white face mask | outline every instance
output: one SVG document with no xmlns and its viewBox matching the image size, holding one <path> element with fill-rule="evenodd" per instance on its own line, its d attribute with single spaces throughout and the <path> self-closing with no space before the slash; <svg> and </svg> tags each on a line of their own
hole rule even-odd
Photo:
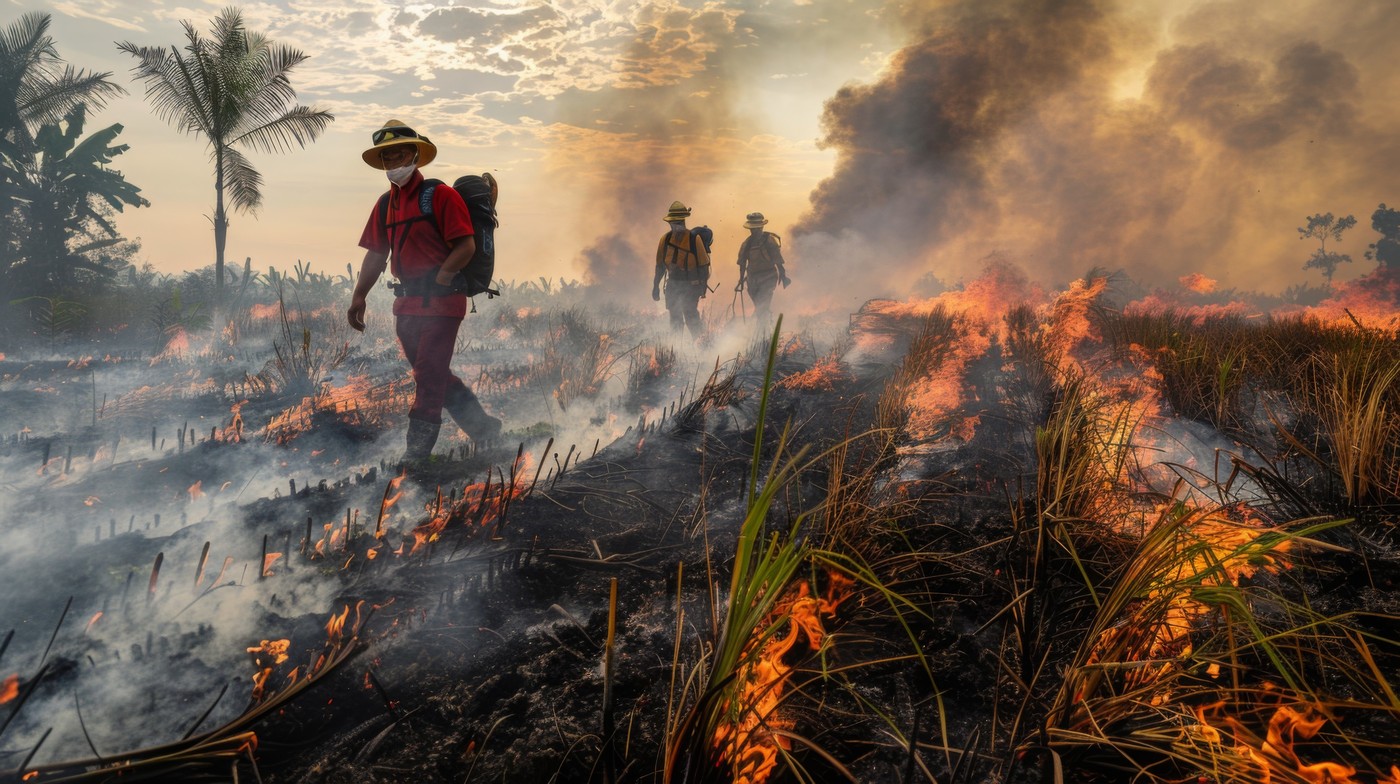
<svg viewBox="0 0 1400 784">
<path fill-rule="evenodd" d="M 390 182 L 399 186 L 403 186 L 411 177 L 416 168 L 416 162 L 412 162 L 407 165 L 392 169 L 386 169 L 385 173 Z"/>
</svg>

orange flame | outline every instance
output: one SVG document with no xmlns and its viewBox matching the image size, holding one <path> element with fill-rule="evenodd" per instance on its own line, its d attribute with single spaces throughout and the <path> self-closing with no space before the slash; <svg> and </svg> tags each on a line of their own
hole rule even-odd
<svg viewBox="0 0 1400 784">
<path fill-rule="evenodd" d="M 0 682 L 0 705 L 13 700 L 18 696 L 18 692 L 19 678 L 18 674 L 12 674 Z"/>
<path fill-rule="evenodd" d="M 771 618 L 789 620 L 786 632 L 766 638 L 760 651 L 753 650 L 758 638 L 750 642 L 743 657 L 734 700 L 739 707 L 735 723 L 722 723 L 717 729 L 712 743 L 730 767 L 735 784 L 762 784 L 777 767 L 780 749 L 791 748 L 788 739 L 772 730 L 788 729 L 793 722 L 778 715 L 777 710 L 782 700 L 783 688 L 793 667 L 785 660 L 801 637 L 805 637 L 810 650 L 817 651 L 827 636 L 822 619 L 831 617 L 837 608 L 853 591 L 854 581 L 846 575 L 833 571 L 828 573 L 827 588 L 823 597 L 813 596 L 808 580 L 799 580 L 774 607 Z M 771 622 L 766 621 L 757 628 L 767 628 Z"/>
<path fill-rule="evenodd" d="M 84 634 L 86 635 L 92 628 L 103 616 L 103 612 L 97 611 L 90 619 L 85 627 Z"/>
<path fill-rule="evenodd" d="M 253 655 L 255 666 L 259 668 L 252 678 L 253 688 L 250 696 L 253 702 L 259 702 L 265 696 L 267 683 L 277 664 L 285 662 L 288 658 L 287 652 L 290 646 L 290 640 L 262 640 L 258 646 L 246 648 L 247 652 Z"/>
<path fill-rule="evenodd" d="M 1179 278 L 1179 283 L 1185 288 L 1193 292 L 1200 294 L 1208 294 L 1214 292 L 1218 285 L 1218 281 L 1208 277 L 1200 273 L 1190 273 Z"/>
<path fill-rule="evenodd" d="M 851 376 L 836 358 L 828 356 L 818 359 L 809 369 L 788 375 L 778 382 L 777 386 L 786 389 L 834 392 L 837 384 L 849 380 Z"/>
<path fill-rule="evenodd" d="M 1250 763 L 1259 766 L 1259 779 L 1266 783 L 1278 779 L 1291 781 L 1299 778 L 1317 784 L 1360 784 L 1354 767 L 1336 762 L 1305 763 L 1299 755 L 1295 743 L 1315 738 L 1328 720 L 1320 706 L 1303 704 L 1296 707 L 1286 705 L 1276 708 L 1262 740 L 1238 719 L 1227 716 L 1219 722 L 1232 737 L 1235 752 Z M 1202 726 L 1202 737 L 1220 739 L 1223 733 L 1210 723 L 1210 714 L 1217 712 L 1225 703 L 1220 702 L 1195 711 Z M 1378 784 L 1384 784 L 1386 780 L 1382 778 Z"/>
<path fill-rule="evenodd" d="M 195 501 L 204 496 L 204 492 L 202 490 L 202 480 L 198 480 L 188 488 L 188 492 L 191 502 Z"/>
<path fill-rule="evenodd" d="M 1308 315 L 1333 324 L 1351 326 L 1353 317 L 1364 325 L 1385 329 L 1394 329 L 1400 321 L 1400 270 L 1381 266 L 1365 277 L 1344 284 L 1338 288 L 1333 296 L 1306 311 Z"/>
</svg>

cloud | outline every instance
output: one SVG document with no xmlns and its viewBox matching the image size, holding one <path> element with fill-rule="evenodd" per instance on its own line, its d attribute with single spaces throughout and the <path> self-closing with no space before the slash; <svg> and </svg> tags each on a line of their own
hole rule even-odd
<svg viewBox="0 0 1400 784">
<path fill-rule="evenodd" d="M 139 23 L 128 18 L 129 12 L 109 0 L 89 0 L 82 6 L 69 2 L 57 2 L 50 5 L 54 11 L 71 17 L 89 19 L 104 23 L 120 29 L 137 32 L 148 32 Z"/>
</svg>

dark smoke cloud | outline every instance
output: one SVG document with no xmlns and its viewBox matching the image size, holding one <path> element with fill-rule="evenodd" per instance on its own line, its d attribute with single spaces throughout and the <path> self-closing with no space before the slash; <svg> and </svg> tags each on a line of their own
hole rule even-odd
<svg viewBox="0 0 1400 784">
<path fill-rule="evenodd" d="M 1354 123 L 1353 103 L 1359 96 L 1357 71 L 1340 52 L 1324 50 L 1316 41 L 1299 42 L 1280 51 L 1271 64 L 1237 56 L 1213 43 L 1179 47 L 1160 53 L 1147 84 L 1147 94 L 1169 121 L 1192 125 L 1230 147 L 1244 152 L 1265 151 L 1309 129 L 1326 126 L 1333 134 L 1348 134 Z"/>
<path fill-rule="evenodd" d="M 898 52 L 889 63 L 887 77 L 875 84 L 846 86 L 827 103 L 824 119 L 825 144 L 840 151 L 836 172 L 812 193 L 812 211 L 792 229 L 795 236 L 852 232 L 881 251 L 869 261 L 884 266 L 902 264 L 947 233 L 958 231 L 969 214 L 995 213 L 995 196 L 988 159 L 996 154 L 995 141 L 1013 125 L 1027 120 L 1037 105 L 1112 51 L 1100 4 L 1083 0 L 1077 2 L 995 3 L 969 2 L 910 21 L 926 36 Z M 824 261 L 816 245 L 808 243 L 804 257 L 810 263 Z M 859 249 L 836 254 L 844 265 Z"/>
<path fill-rule="evenodd" d="M 1255 3 L 1210 3 L 1179 19 L 1159 52 L 1152 21 L 1098 0 L 1007 0 L 905 7 L 914 39 L 895 55 L 878 83 L 845 87 L 826 104 L 824 143 L 838 152 L 835 173 L 812 193 L 810 210 L 793 230 L 794 246 L 808 273 L 846 281 L 853 266 L 875 284 L 869 294 L 897 293 L 928 272 L 950 281 L 976 273 L 981 258 L 1001 252 L 1027 266 L 1035 278 L 1057 283 L 1095 266 L 1124 270 L 1146 283 L 1172 286 L 1180 275 L 1203 271 L 1230 287 L 1276 290 L 1307 278 L 1300 268 L 1311 249 L 1299 247 L 1293 228 L 1309 213 L 1327 211 L 1368 215 L 1400 178 L 1394 102 L 1367 101 L 1395 84 L 1388 56 L 1380 45 L 1356 50 L 1350 40 L 1385 41 L 1365 24 L 1400 32 L 1400 14 L 1380 15 L 1355 2 L 1324 12 L 1320 3 L 1293 2 L 1264 14 Z M 1119 89 L 1136 72 L 1141 94 Z"/>
</svg>

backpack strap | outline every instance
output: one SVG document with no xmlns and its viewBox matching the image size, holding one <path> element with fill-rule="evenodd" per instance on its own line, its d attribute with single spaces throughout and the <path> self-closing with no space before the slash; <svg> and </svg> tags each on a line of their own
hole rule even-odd
<svg viewBox="0 0 1400 784">
<path fill-rule="evenodd" d="M 408 227 L 413 223 L 431 219 L 440 239 L 446 244 L 441 225 L 434 219 L 433 200 L 436 188 L 444 183 L 437 179 L 424 179 L 417 202 L 421 214 L 390 223 L 388 219 L 390 191 L 386 192 L 380 196 L 377 206 L 381 226 L 383 226 L 396 258 L 401 254 L 408 234 Z M 402 227 L 401 231 L 395 233 L 394 228 Z"/>
</svg>

